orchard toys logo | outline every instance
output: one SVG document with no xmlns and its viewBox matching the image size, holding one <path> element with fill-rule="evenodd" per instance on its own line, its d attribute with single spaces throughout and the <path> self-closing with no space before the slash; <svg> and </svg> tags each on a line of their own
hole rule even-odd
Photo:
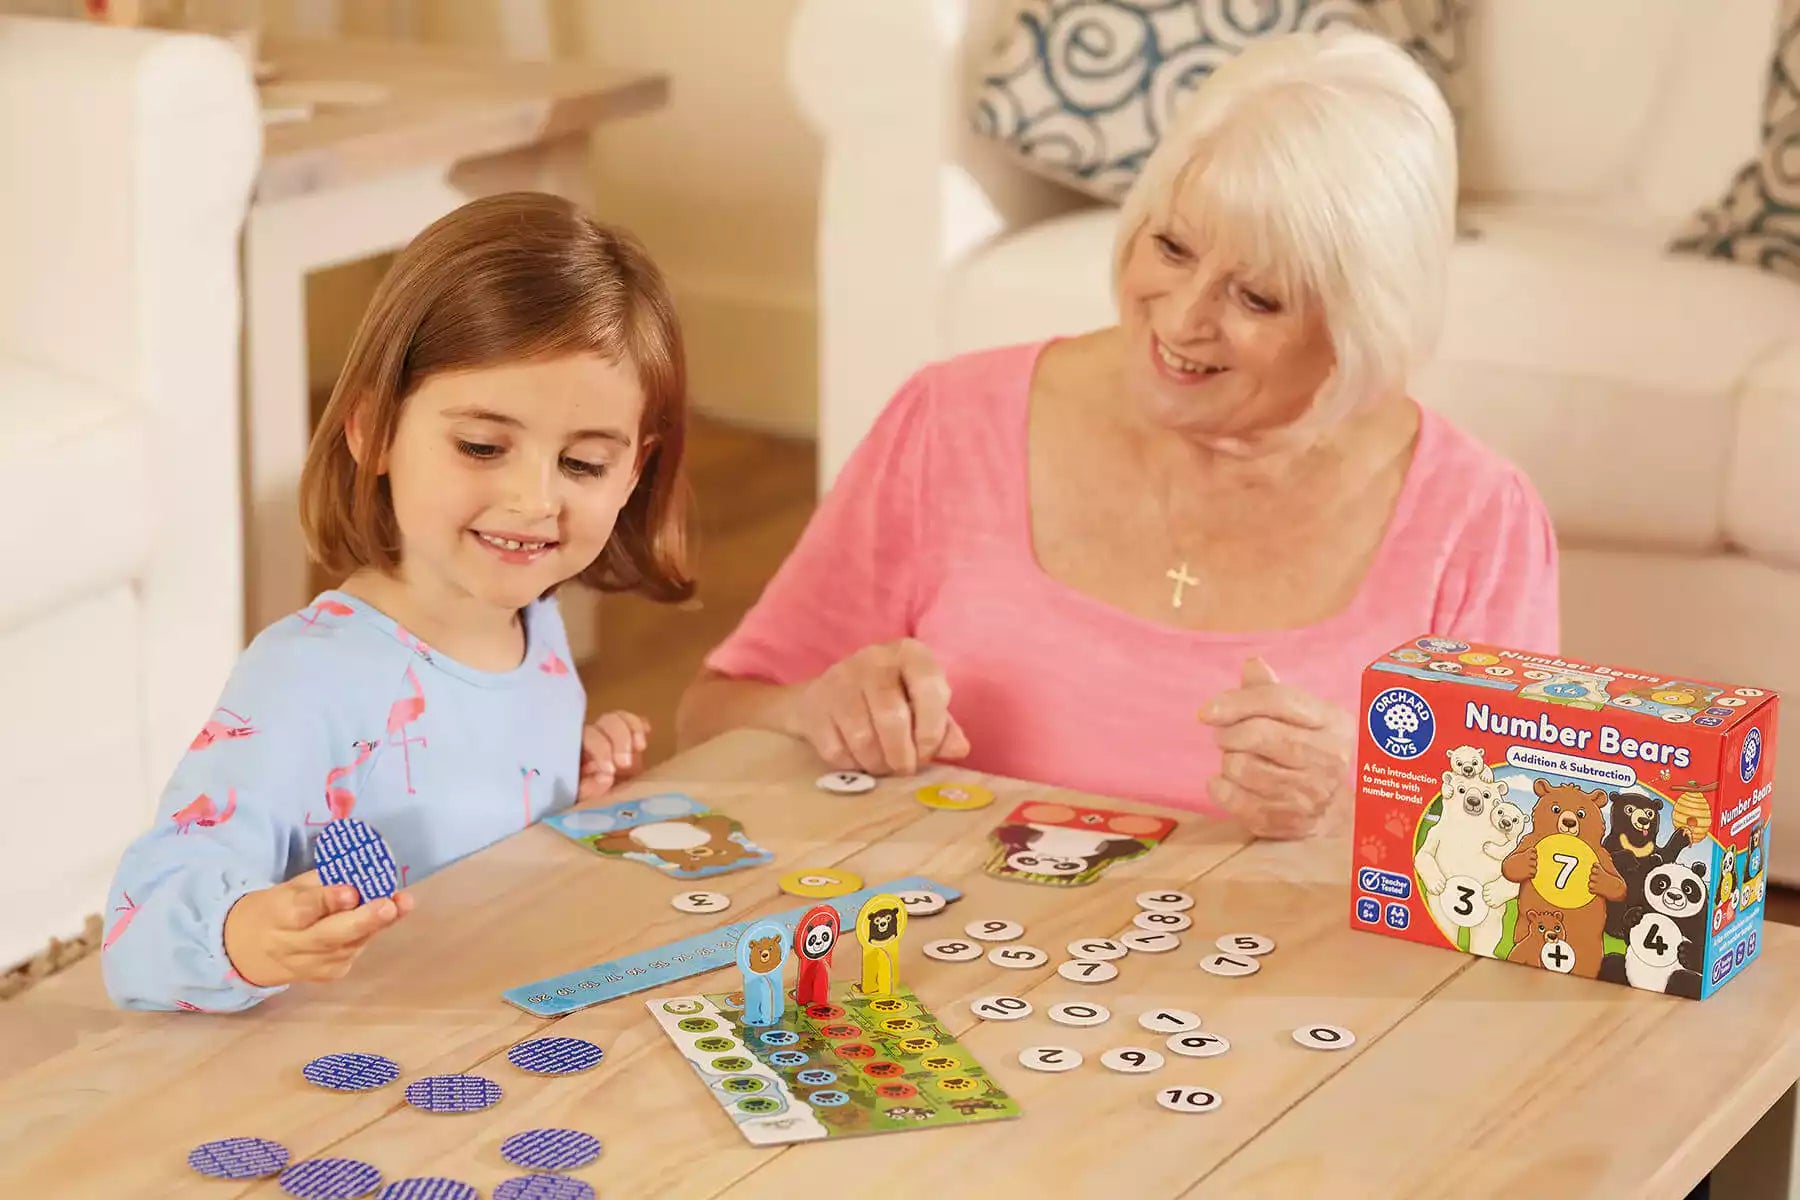
<svg viewBox="0 0 1800 1200">
<path fill-rule="evenodd" d="M 1435 732 L 1435 720 L 1433 712 L 1423 697 L 1408 688 L 1396 687 L 1382 692 L 1371 703 L 1368 714 L 1368 728 L 1375 741 L 1390 756 L 1401 759 L 1413 759 L 1424 753 L 1431 746 Z"/>
<path fill-rule="evenodd" d="M 1761 750 L 1761 740 L 1760 729 L 1752 728 L 1746 737 L 1740 757 L 1740 778 L 1745 783 L 1749 783 L 1755 775 L 1760 764 Z"/>
</svg>

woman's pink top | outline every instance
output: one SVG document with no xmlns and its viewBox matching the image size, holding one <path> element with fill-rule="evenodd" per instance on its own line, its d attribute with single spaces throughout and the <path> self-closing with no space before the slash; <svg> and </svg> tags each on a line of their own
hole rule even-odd
<svg viewBox="0 0 1800 1200">
<path fill-rule="evenodd" d="M 719 673 L 782 683 L 806 680 L 862 647 L 912 636 L 924 642 L 942 664 L 952 690 L 951 711 L 971 740 L 970 769 L 1097 793 L 1211 812 L 1205 788 L 1220 764 L 1213 731 L 1195 716 L 1210 696 L 1239 686 L 1246 657 L 1261 654 L 1281 679 L 1357 713 L 1363 667 L 1409 639 L 1430 634 L 1548 654 L 1559 653 L 1558 556 L 1550 519 L 1534 489 L 1518 470 L 1424 407 L 1415 452 L 1384 539 L 1356 596 L 1340 613 L 1308 627 L 1253 633 L 1191 631 L 1139 618 L 1062 584 L 1040 568 L 1031 545 L 1027 461 L 1028 392 L 1042 342 L 978 352 L 928 366 L 906 381 L 849 460 L 790 555 L 735 631 L 706 660 Z"/>
</svg>

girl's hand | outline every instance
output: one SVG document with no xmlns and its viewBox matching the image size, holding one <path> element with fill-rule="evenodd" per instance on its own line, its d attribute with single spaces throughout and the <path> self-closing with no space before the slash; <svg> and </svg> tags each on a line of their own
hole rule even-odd
<svg viewBox="0 0 1800 1200">
<path fill-rule="evenodd" d="M 1241 687 L 1217 695 L 1201 710 L 1201 719 L 1216 728 L 1222 771 L 1208 783 L 1211 799 L 1243 822 L 1255 837 L 1277 839 L 1299 838 L 1314 832 L 1328 815 L 1342 815 L 1349 799 L 1356 746 L 1356 726 L 1352 715 L 1301 689 L 1280 683 L 1271 668 L 1258 657 L 1245 662 Z"/>
<path fill-rule="evenodd" d="M 229 910 L 223 928 L 224 947 L 237 975 L 253 987 L 276 987 L 298 982 L 320 982 L 341 979 L 374 936 L 393 925 L 413 909 L 412 895 L 405 891 L 362 904 L 356 888 L 346 885 L 324 886 L 315 869 L 272 887 L 244 894 Z"/>
<path fill-rule="evenodd" d="M 620 710 L 606 713 L 584 729 L 577 803 L 586 802 L 602 796 L 617 783 L 629 779 L 643 770 L 650 726 L 646 720 L 632 713 Z"/>
<path fill-rule="evenodd" d="M 924 643 L 910 638 L 866 647 L 836 663 L 799 689 L 787 722 L 789 732 L 808 741 L 827 765 L 838 770 L 859 770 L 871 775 L 912 774 L 929 761 L 961 759 L 970 752 L 969 740 L 949 713 L 950 687 L 939 664 Z"/>
</svg>

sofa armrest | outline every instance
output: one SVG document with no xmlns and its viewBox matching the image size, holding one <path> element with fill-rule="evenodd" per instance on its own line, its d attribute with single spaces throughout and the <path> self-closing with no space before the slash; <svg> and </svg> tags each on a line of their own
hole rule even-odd
<svg viewBox="0 0 1800 1200">
<path fill-rule="evenodd" d="M 911 372 L 944 352 L 941 296 L 949 273 L 967 254 L 1014 229 L 1092 202 L 1074 191 L 1034 175 L 971 129 L 969 102 L 980 56 L 1011 6 L 1004 0 L 802 0 L 790 33 L 788 66 L 789 86 L 803 114 L 823 138 L 823 168 L 817 239 L 819 347 L 819 485 L 827 485 L 893 392 Z"/>
<path fill-rule="evenodd" d="M 86 380 L 143 408 L 151 465 L 152 543 L 139 595 L 145 621 L 144 706 L 150 778 L 164 777 L 213 704 L 242 643 L 239 411 L 239 237 L 261 151 L 259 104 L 246 63 L 224 41 L 200 35 L 114 28 L 78 21 L 0 16 L 0 228 L 0 354 Z"/>
</svg>

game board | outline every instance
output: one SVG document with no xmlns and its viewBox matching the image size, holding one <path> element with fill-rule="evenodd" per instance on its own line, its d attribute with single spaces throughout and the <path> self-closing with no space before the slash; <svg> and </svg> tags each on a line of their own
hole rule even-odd
<svg viewBox="0 0 1800 1200">
<path fill-rule="evenodd" d="M 749 918 L 617 959 L 505 990 L 502 999 L 539 1018 L 563 1016 L 615 998 L 734 964 L 739 935 L 759 920 L 775 921 L 791 929 L 814 905 L 810 903 L 761 918 Z M 962 896 L 960 889 L 920 876 L 910 876 L 819 902 L 833 906 L 845 926 L 853 926 L 862 903 L 879 894 L 932 891 L 952 903 Z"/>
<path fill-rule="evenodd" d="M 1007 1119 L 1020 1115 L 1020 1105 L 999 1086 L 909 988 L 898 986 L 891 995 L 868 997 L 847 980 L 831 987 L 831 1003 L 802 1008 L 791 999 L 775 1025 L 753 1029 L 742 1022 L 742 993 L 711 993 L 645 1001 L 647 1008 L 697 1073 L 711 1096 L 752 1145 L 769 1145 Z"/>
<path fill-rule="evenodd" d="M 543 823 L 601 855 L 641 862 L 677 879 L 695 879 L 767 864 L 773 854 L 747 837 L 740 822 L 683 793 L 670 792 L 594 807 L 574 809 L 546 817 Z"/>
<path fill-rule="evenodd" d="M 1053 886 L 1084 886 L 1099 880 L 1113 865 L 1142 857 L 1161 844 L 1177 826 L 1173 819 L 1110 809 L 1072 806 L 1056 802 L 1029 801 L 1018 804 L 1002 823 L 990 831 L 985 873 L 994 878 Z"/>
</svg>

